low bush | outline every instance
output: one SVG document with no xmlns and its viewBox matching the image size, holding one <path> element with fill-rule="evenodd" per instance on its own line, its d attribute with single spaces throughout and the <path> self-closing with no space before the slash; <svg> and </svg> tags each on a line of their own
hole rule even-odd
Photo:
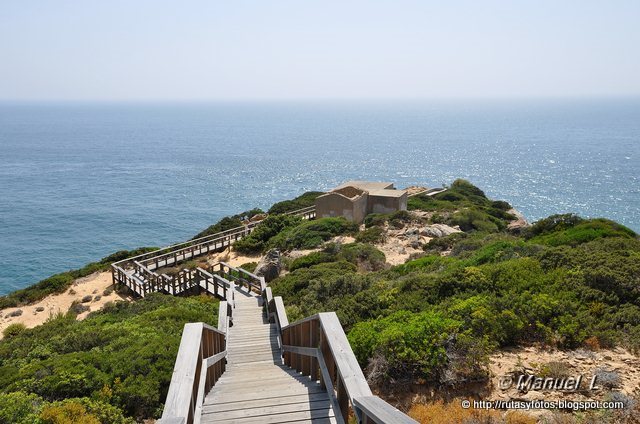
<svg viewBox="0 0 640 424">
<path fill-rule="evenodd" d="M 77 423 L 88 424 L 135 424 L 135 420 L 131 418 L 126 418 L 118 408 L 103 401 L 86 398 L 74 398 L 61 401 L 48 402 L 37 395 L 23 392 L 12 392 L 5 394 L 0 392 L 0 423 L 23 424 L 73 424 Z"/>
<path fill-rule="evenodd" d="M 3 331 L 3 337 L 8 338 L 16 336 L 26 330 L 26 326 L 24 324 L 20 323 L 15 323 L 8 325 Z"/>
<path fill-rule="evenodd" d="M 377 226 L 374 226 L 361 231 L 357 234 L 355 238 L 356 242 L 364 243 L 375 244 L 383 243 L 386 239 L 386 232 L 382 228 Z"/>
<path fill-rule="evenodd" d="M 510 411 L 503 415 L 500 411 L 475 408 L 463 408 L 462 403 L 463 399 L 455 399 L 448 403 L 438 400 L 428 404 L 414 404 L 407 414 L 420 423 L 440 424 L 461 423 L 509 424 L 536 424 L 537 420 L 533 417 L 524 413 L 514 411 Z M 473 402 L 473 399 L 464 401 Z"/>
<path fill-rule="evenodd" d="M 234 243 L 233 248 L 239 252 L 249 254 L 255 254 L 265 251 L 271 239 L 281 233 L 286 229 L 294 227 L 300 224 L 302 220 L 299 217 L 287 215 L 272 215 L 263 220 L 253 231 L 250 235 Z"/>
<path fill-rule="evenodd" d="M 65 399 L 90 398 L 111 405 L 111 410 L 137 419 L 157 417 L 167 392 L 184 324 L 188 322 L 204 322 L 214 325 L 217 321 L 217 301 L 199 297 L 182 298 L 156 294 L 152 294 L 134 303 L 122 302 L 112 303 L 81 321 L 76 321 L 72 314 L 55 317 L 42 325 L 0 341 L 0 392 L 25 391 L 31 400 L 35 394 L 48 402 L 64 401 L 52 406 L 55 413 L 66 414 Z M 99 411 L 107 409 L 99 404 L 94 408 L 90 402 L 81 400 L 87 414 L 97 417 L 100 422 L 119 423 L 117 419 L 106 417 Z M 0 401 L 0 418 L 2 409 Z"/>
<path fill-rule="evenodd" d="M 308 268 L 315 265 L 322 263 L 335 261 L 337 255 L 322 251 L 320 252 L 314 252 L 304 256 L 297 258 L 293 260 L 289 267 L 289 271 L 294 271 L 298 269 L 304 268 Z"/>
<path fill-rule="evenodd" d="M 240 268 L 253 273 L 258 264 L 257 262 L 250 262 L 240 265 Z"/>
<path fill-rule="evenodd" d="M 359 230 L 357 225 L 341 217 L 339 218 L 323 218 L 302 222 L 297 225 L 286 228 L 268 241 L 267 246 L 270 248 L 276 248 L 282 251 L 286 251 L 294 249 L 309 249 L 314 248 L 320 245 L 324 242 L 335 236 L 347 234 L 353 234 Z"/>
<path fill-rule="evenodd" d="M 621 379 L 620 375 L 616 371 L 612 371 L 602 368 L 598 368 L 595 370 L 596 384 L 602 387 L 609 389 L 614 389 L 618 388 L 621 384 Z"/>
<path fill-rule="evenodd" d="M 268 211 L 269 214 L 281 214 L 312 206 L 315 204 L 315 199 L 319 196 L 323 194 L 323 192 L 311 191 L 303 194 L 295 198 L 296 199 L 282 201 L 274 204 Z"/>
<path fill-rule="evenodd" d="M 585 220 L 578 217 L 571 216 L 569 223 L 559 218 L 552 221 L 555 225 L 550 224 L 542 225 L 545 229 L 534 236 L 539 230 L 531 230 L 527 236 L 531 242 L 551 246 L 559 246 L 563 245 L 574 246 L 598 239 L 607 238 L 620 238 L 637 239 L 637 234 L 628 228 L 622 225 L 606 219 L 593 219 Z M 546 229 L 548 227 L 553 227 L 550 229 Z M 536 227 L 537 223 L 532 227 Z"/>
<path fill-rule="evenodd" d="M 376 271 L 384 268 L 386 263 L 386 258 L 384 253 L 369 244 L 361 243 L 351 243 L 349 244 L 342 245 L 339 253 L 337 257 L 339 259 L 343 259 L 356 265 L 362 271 Z"/>
<path fill-rule="evenodd" d="M 387 376 L 400 376 L 416 378 L 434 378 L 446 367 L 447 361 L 446 343 L 450 336 L 457 331 L 462 323 L 446 318 L 439 314 L 432 312 L 411 313 L 407 311 L 401 311 L 379 319 L 357 323 L 349 333 L 348 337 L 355 354 L 362 366 L 366 365 L 369 359 L 378 354 L 385 358 L 389 368 Z"/>
</svg>

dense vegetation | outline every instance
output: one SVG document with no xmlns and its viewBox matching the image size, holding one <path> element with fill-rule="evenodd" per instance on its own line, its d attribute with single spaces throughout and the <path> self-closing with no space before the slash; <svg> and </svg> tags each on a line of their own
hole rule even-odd
<svg viewBox="0 0 640 424">
<path fill-rule="evenodd" d="M 111 264 L 133 256 L 134 256 L 158 249 L 150 247 L 144 247 L 129 251 L 125 250 L 119 251 L 104 258 L 97 262 L 92 262 L 80 269 L 68 271 L 56 274 L 26 288 L 15 291 L 6 296 L 0 297 L 0 309 L 10 307 L 14 307 L 34 302 L 39 300 L 51 294 L 60 293 L 64 292 L 75 280 L 89 275 L 95 272 L 107 270 Z"/>
<path fill-rule="evenodd" d="M 487 378 L 486 356 L 498 347 L 543 344 L 562 348 L 623 346 L 640 350 L 640 241 L 633 231 L 607 219 L 583 219 L 573 215 L 556 215 L 540 221 L 516 235 L 505 230 L 512 219 L 508 203 L 490 201 L 481 191 L 464 181 L 456 181 L 447 192 L 433 196 L 412 198 L 409 203 L 412 209 L 430 212 L 412 223 L 402 222 L 403 216 L 369 216 L 367 234 L 358 238 L 376 243 L 383 234 L 382 225 L 413 226 L 437 222 L 459 225 L 467 231 L 436 239 L 425 245 L 425 255 L 400 266 L 364 273 L 341 255 L 325 250 L 297 259 L 290 264 L 290 273 L 271 282 L 275 294 L 283 296 L 292 320 L 323 311 L 335 310 L 346 329 L 356 355 L 372 380 L 424 379 L 434 384 L 451 384 Z"/>
<path fill-rule="evenodd" d="M 513 217 L 509 203 L 488 199 L 482 191 L 465 180 L 457 180 L 444 192 L 434 196 L 418 195 L 409 199 L 409 212 L 368 215 L 364 232 L 342 218 L 326 218 L 310 221 L 282 213 L 314 204 L 316 191 L 272 206 L 269 216 L 248 236 L 233 245 L 240 253 L 261 253 L 273 247 L 285 251 L 320 247 L 315 252 L 284 263 L 289 272 L 270 283 L 275 295 L 283 296 L 291 322 L 318 312 L 336 310 L 359 361 L 371 382 L 425 381 L 434 385 L 458 385 L 467 381 L 484 381 L 487 377 L 487 356 L 499 347 L 541 345 L 563 348 L 623 346 L 633 350 L 640 350 L 640 238 L 628 228 L 606 219 L 584 219 L 572 214 L 551 216 L 523 229 L 509 230 Z M 39 423 L 85 422 L 90 423 L 124 423 L 160 415 L 184 323 L 198 321 L 216 323 L 217 302 L 205 297 L 177 298 L 155 294 L 137 302 L 113 304 L 79 322 L 72 314 L 58 316 L 34 330 L 12 325 L 0 343 L 0 422 Z M 386 240 L 388 230 L 420 228 L 430 224 L 457 226 L 464 232 L 433 239 L 424 245 L 422 255 L 399 266 L 389 267 L 378 245 Z M 0 299 L 0 308 L 41 299 L 46 294 L 63 291 L 76 278 L 107 268 L 110 263 L 144 251 L 117 253 L 77 271 L 57 275 Z M 223 219 L 197 235 L 202 236 L 242 225 L 242 218 L 263 212 L 256 209 Z M 357 242 L 342 244 L 330 242 L 336 235 L 354 235 Z M 416 416 L 444 413 L 427 409 Z"/>
<path fill-rule="evenodd" d="M 234 249 L 239 252 L 251 254 L 261 253 L 270 248 L 277 248 L 284 251 L 294 249 L 308 249 L 316 247 L 334 236 L 355 233 L 359 227 L 343 218 L 323 218 L 304 222 L 299 216 L 283 215 L 271 215 L 261 222 L 250 235 L 240 240 L 234 244 Z"/>
<path fill-rule="evenodd" d="M 109 424 L 124 422 L 123 416 L 138 418 L 158 417 L 167 392 L 184 323 L 201 321 L 213 324 L 217 322 L 217 302 L 208 297 L 181 298 L 155 294 L 133 303 L 119 302 L 93 313 L 85 320 L 76 321 L 74 314 L 59 315 L 41 326 L 24 330 L 0 341 L 0 422 L 80 422 Z M 82 419 L 65 421 L 60 418 L 71 414 Z"/>
<path fill-rule="evenodd" d="M 268 211 L 269 214 L 281 214 L 312 206 L 313 206 L 317 197 L 323 194 L 322 192 L 310 191 L 303 194 L 295 198 L 296 199 L 282 201 L 274 204 Z"/>
</svg>

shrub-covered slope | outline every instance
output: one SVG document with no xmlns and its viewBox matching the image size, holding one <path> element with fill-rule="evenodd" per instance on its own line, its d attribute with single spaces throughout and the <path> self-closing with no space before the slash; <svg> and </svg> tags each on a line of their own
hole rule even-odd
<svg viewBox="0 0 640 424">
<path fill-rule="evenodd" d="M 47 417 L 56 414 L 78 413 L 87 415 L 84 422 L 110 424 L 118 421 L 110 416 L 101 416 L 96 410 L 106 410 L 105 403 L 113 414 L 138 418 L 159 416 L 168 388 L 184 323 L 202 321 L 214 325 L 217 321 L 217 302 L 205 296 L 182 298 L 155 294 L 133 303 L 119 302 L 92 314 L 84 320 L 78 321 L 70 314 L 54 317 L 43 325 L 22 331 L 0 341 L 0 422 L 34 422 L 35 417 L 46 422 L 59 422 Z"/>
<path fill-rule="evenodd" d="M 268 218 L 233 248 L 244 253 L 259 253 L 275 247 L 285 251 L 319 248 L 316 252 L 284 262 L 289 272 L 270 283 L 276 295 L 283 296 L 291 322 L 318 312 L 336 310 L 362 367 L 372 382 L 384 383 L 405 381 L 458 386 L 465 382 L 486 380 L 488 355 L 502 347 L 538 344 L 562 348 L 622 346 L 640 350 L 640 241 L 634 232 L 607 219 L 585 219 L 572 215 L 554 215 L 516 233 L 507 229 L 514 218 L 509 203 L 492 200 L 467 181 L 457 180 L 444 192 L 431 197 L 420 194 L 409 199 L 409 212 L 367 216 L 365 232 L 340 217 L 307 221 L 281 213 L 313 204 L 316 192 L 274 205 Z M 87 423 L 127 422 L 127 418 L 159 417 L 171 374 L 184 323 L 198 321 L 216 323 L 217 303 L 205 297 L 174 298 L 157 294 L 131 304 L 119 304 L 91 314 L 85 321 L 76 321 L 72 315 L 58 317 L 35 329 L 14 328 L 0 344 L 0 422 L 62 422 L 63 417 L 80 416 Z M 402 265 L 389 267 L 381 250 L 388 234 L 408 233 L 432 224 L 458 225 L 463 232 L 433 239 L 422 246 L 424 254 Z M 135 252 L 119 252 L 77 274 L 51 277 L 43 283 L 0 299 L 0 305 L 6 306 L 29 301 L 66 287 L 75 278 Z M 236 226 L 247 212 L 220 221 L 198 235 L 204 235 Z M 354 235 L 357 242 L 340 245 L 330 240 L 339 235 Z"/>
<path fill-rule="evenodd" d="M 456 181 L 449 190 L 433 197 L 417 196 L 409 201 L 410 209 L 429 213 L 421 215 L 425 225 L 437 222 L 460 226 L 465 232 L 434 239 L 425 245 L 425 256 L 389 269 L 363 273 L 339 255 L 323 251 L 297 259 L 290 266 L 290 273 L 272 282 L 274 295 L 282 295 L 293 320 L 322 311 L 335 310 L 345 327 L 360 362 L 376 380 L 421 379 L 436 384 L 481 380 L 486 377 L 486 357 L 495 349 L 508 346 L 541 344 L 565 348 L 596 345 L 604 347 L 622 345 L 632 349 L 640 349 L 640 241 L 633 231 L 609 220 L 580 218 L 573 215 L 556 215 L 540 221 L 518 234 L 510 234 L 505 230 L 513 217 L 506 212 L 511 207 L 504 202 L 492 201 L 467 181 Z M 368 231 L 378 228 L 372 235 L 361 236 L 360 240 L 378 242 L 384 225 L 403 226 L 395 216 L 370 216 L 367 220 Z"/>
</svg>

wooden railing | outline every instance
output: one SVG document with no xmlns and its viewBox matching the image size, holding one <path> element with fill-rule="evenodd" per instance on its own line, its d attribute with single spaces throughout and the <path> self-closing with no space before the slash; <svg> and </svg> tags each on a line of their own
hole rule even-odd
<svg viewBox="0 0 640 424">
<path fill-rule="evenodd" d="M 261 221 L 256 221 L 246 225 L 184 242 L 122 260 L 111 265 L 113 282 L 114 286 L 125 285 L 136 294 L 143 297 L 147 294 L 158 291 L 163 291 L 173 294 L 178 294 L 196 285 L 192 284 L 191 273 L 182 271 L 175 277 L 170 277 L 164 274 L 159 274 L 154 271 L 166 266 L 175 266 L 182 262 L 210 252 L 218 251 L 228 247 L 234 242 L 250 234 Z M 286 213 L 300 216 L 304 219 L 315 219 L 315 206 L 308 207 Z M 264 289 L 264 285 L 258 288 L 256 281 L 247 280 L 250 286 L 260 292 Z"/>
<path fill-rule="evenodd" d="M 313 380 L 318 380 L 327 391 L 339 422 L 347 422 L 351 409 L 359 423 L 374 423 L 415 424 L 415 421 L 372 393 L 335 312 L 320 313 L 293 323 L 289 324 L 281 297 L 273 297 L 270 288 L 266 288 L 263 295 L 268 305 L 269 315 L 277 325 L 280 335 L 284 363 L 303 375 L 308 376 Z"/>
<path fill-rule="evenodd" d="M 256 275 L 242 268 L 232 266 L 224 262 L 220 262 L 212 266 L 212 272 L 216 272 L 228 279 L 234 281 L 237 285 L 246 286 L 248 290 L 253 290 L 260 294 L 266 287 L 266 285 L 264 277 Z"/>
<path fill-rule="evenodd" d="M 203 323 L 189 323 L 185 325 L 162 417 L 160 421 L 163 424 L 198 424 L 200 421 L 204 397 L 225 371 L 226 365 L 225 359 L 227 355 L 226 344 L 229 320 L 233 309 L 232 302 L 223 301 L 219 304 L 218 330 Z"/>
<path fill-rule="evenodd" d="M 284 213 L 287 215 L 296 215 L 300 216 L 304 219 L 315 219 L 316 217 L 316 213 L 315 206 L 311 206 L 309 207 L 300 209 Z"/>
</svg>

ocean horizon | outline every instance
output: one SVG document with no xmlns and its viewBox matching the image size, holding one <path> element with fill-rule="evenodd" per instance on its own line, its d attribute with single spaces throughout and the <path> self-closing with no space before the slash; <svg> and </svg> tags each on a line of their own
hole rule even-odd
<svg viewBox="0 0 640 424">
<path fill-rule="evenodd" d="M 118 250 L 147 246 L 162 246 L 187 239 L 223 217 L 256 207 L 267 208 L 274 202 L 290 198 L 310 190 L 326 190 L 348 179 L 392 181 L 399 188 L 417 184 L 437 188 L 458 178 L 468 179 L 492 198 L 508 201 L 532 222 L 552 214 L 573 212 L 585 217 L 606 217 L 640 232 L 640 98 L 619 99 L 427 101 L 218 102 L 133 103 L 41 102 L 0 102 L 0 247 L 5 253 L 0 261 L 0 295 L 25 287 L 55 273 L 78 268 Z"/>
</svg>

